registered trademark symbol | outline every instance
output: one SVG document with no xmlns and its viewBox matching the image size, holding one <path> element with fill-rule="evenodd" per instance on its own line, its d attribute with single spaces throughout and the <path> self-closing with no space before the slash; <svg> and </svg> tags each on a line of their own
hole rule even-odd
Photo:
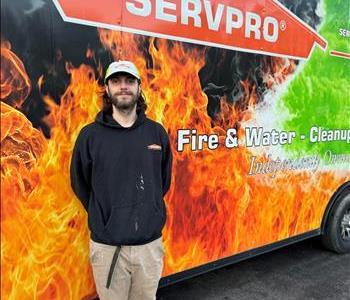
<svg viewBox="0 0 350 300">
<path fill-rule="evenodd" d="M 280 27 L 281 31 L 285 31 L 286 27 L 287 27 L 286 22 L 287 21 L 282 20 L 280 23 Z"/>
</svg>

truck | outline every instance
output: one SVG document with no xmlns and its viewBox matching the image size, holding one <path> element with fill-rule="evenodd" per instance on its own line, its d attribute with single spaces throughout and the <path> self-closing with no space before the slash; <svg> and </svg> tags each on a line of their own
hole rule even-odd
<svg viewBox="0 0 350 300">
<path fill-rule="evenodd" d="M 163 231 L 165 249 L 164 268 L 160 286 L 165 286 L 311 237 L 320 236 L 327 248 L 339 253 L 350 252 L 350 1 L 318 0 L 248 0 L 244 1 L 224 0 L 30 0 L 17 1 L 1 0 L 1 296 L 7 299 L 93 299 L 96 295 L 88 254 L 89 233 L 85 211 L 70 189 L 69 166 L 74 143 L 81 127 L 93 121 L 102 104 L 103 78 L 107 65 L 112 61 L 129 60 L 134 62 L 142 75 L 142 88 L 147 100 L 147 116 L 163 125 L 169 134 L 173 157 L 172 185 L 166 196 L 167 221 Z"/>
</svg>

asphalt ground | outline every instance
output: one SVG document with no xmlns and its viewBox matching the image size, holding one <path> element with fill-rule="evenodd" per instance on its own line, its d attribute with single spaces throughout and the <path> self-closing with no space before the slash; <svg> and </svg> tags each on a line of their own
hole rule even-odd
<svg viewBox="0 0 350 300">
<path fill-rule="evenodd" d="M 289 300 L 293 299 L 308 300 L 350 300 L 350 254 L 340 255 L 324 249 L 319 238 L 313 238 L 269 253 L 210 272 L 158 290 L 157 300 L 224 300 L 260 300 L 264 299 L 279 300 Z"/>
</svg>

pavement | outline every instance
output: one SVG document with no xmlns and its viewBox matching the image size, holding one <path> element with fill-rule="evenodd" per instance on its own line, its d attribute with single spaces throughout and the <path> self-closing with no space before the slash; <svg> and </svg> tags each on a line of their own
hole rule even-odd
<svg viewBox="0 0 350 300">
<path fill-rule="evenodd" d="M 215 300 L 261 300 L 265 299 L 278 300 L 350 300 L 350 254 L 340 255 L 324 249 L 317 237 L 263 255 L 210 272 L 158 290 L 157 300 Z"/>
</svg>

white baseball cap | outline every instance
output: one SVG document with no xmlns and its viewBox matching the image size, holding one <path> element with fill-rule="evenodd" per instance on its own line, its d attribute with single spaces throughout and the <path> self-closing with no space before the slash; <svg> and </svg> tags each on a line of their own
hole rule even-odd
<svg viewBox="0 0 350 300">
<path fill-rule="evenodd" d="M 104 82 L 106 84 L 109 77 L 117 73 L 127 73 L 135 77 L 139 80 L 141 80 L 138 69 L 136 67 L 132 62 L 128 61 L 115 61 L 117 62 L 113 62 L 109 65 L 105 75 Z"/>
</svg>

